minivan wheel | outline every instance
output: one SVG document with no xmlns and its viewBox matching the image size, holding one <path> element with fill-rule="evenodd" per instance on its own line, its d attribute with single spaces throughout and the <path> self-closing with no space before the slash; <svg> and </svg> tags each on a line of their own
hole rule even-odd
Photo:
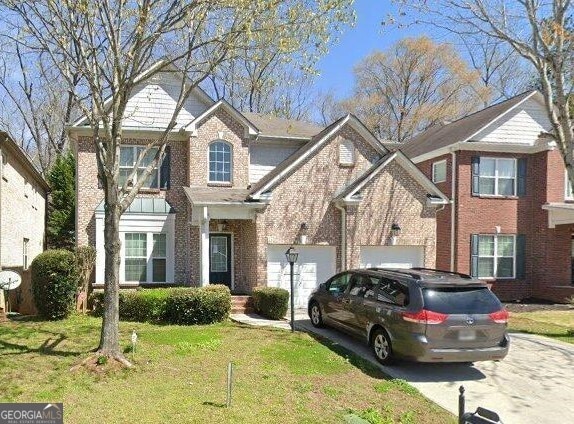
<svg viewBox="0 0 574 424">
<path fill-rule="evenodd" d="M 374 330 L 372 338 L 372 346 L 374 354 L 377 360 L 382 364 L 387 365 L 392 362 L 392 348 L 390 339 L 385 331 L 380 328 Z"/>
<path fill-rule="evenodd" d="M 324 323 L 323 325 L 322 315 L 319 304 L 317 302 L 313 302 L 310 306 L 309 311 L 311 322 L 314 327 L 323 327 Z"/>
</svg>

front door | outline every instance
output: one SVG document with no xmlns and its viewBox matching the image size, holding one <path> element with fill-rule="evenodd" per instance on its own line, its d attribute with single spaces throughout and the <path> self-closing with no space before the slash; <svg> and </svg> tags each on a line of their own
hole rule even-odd
<svg viewBox="0 0 574 424">
<path fill-rule="evenodd" d="M 231 288 L 232 272 L 231 265 L 232 263 L 231 234 L 210 234 L 210 284 L 224 284 Z"/>
</svg>

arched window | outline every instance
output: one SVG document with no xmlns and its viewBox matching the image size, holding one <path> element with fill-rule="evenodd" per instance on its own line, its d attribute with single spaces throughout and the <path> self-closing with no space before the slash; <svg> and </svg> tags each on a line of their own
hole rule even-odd
<svg viewBox="0 0 574 424">
<path fill-rule="evenodd" d="M 231 182 L 232 164 L 232 151 L 231 146 L 229 143 L 222 141 L 214 141 L 209 146 L 209 182 Z"/>
</svg>

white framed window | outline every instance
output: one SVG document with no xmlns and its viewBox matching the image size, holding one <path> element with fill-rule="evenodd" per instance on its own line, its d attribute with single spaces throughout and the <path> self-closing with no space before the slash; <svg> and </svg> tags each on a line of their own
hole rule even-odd
<svg viewBox="0 0 574 424">
<path fill-rule="evenodd" d="M 478 269 L 477 278 L 506 278 L 510 279 L 515 278 L 516 272 L 516 235 L 478 235 Z"/>
<path fill-rule="evenodd" d="M 125 281 L 132 282 L 143 282 L 147 281 L 147 233 L 126 233 L 125 236 L 124 264 L 125 276 L 124 275 Z"/>
<path fill-rule="evenodd" d="M 167 280 L 167 233 L 134 233 L 126 232 L 124 235 L 124 281 L 128 282 L 153 283 L 165 283 Z"/>
<path fill-rule="evenodd" d="M 23 269 L 26 270 L 28 269 L 29 253 L 29 239 L 27 238 L 23 238 Z"/>
<path fill-rule="evenodd" d="M 493 158 L 481 157 L 479 171 L 479 195 L 514 196 L 517 192 L 517 163 L 516 159 L 510 158 Z"/>
<path fill-rule="evenodd" d="M 350 140 L 346 139 L 342 139 L 339 145 L 339 164 L 347 166 L 354 165 L 355 161 L 355 152 L 354 143 Z"/>
<path fill-rule="evenodd" d="M 569 181 L 567 170 L 565 173 L 565 200 L 574 200 L 574 195 L 571 182 Z"/>
<path fill-rule="evenodd" d="M 432 181 L 435 183 L 445 182 L 446 181 L 447 173 L 447 163 L 446 159 L 444 160 L 438 161 L 433 163 L 432 166 Z"/>
<path fill-rule="evenodd" d="M 145 146 L 120 146 L 120 165 L 119 186 L 123 185 L 126 180 L 133 170 L 140 154 L 145 150 Z M 160 167 L 156 166 L 142 187 L 143 188 L 160 189 Z M 147 166 L 151 163 L 157 154 L 158 148 L 151 148 L 146 154 L 138 166 L 136 174 L 134 178 L 137 180 L 138 174 L 144 171 Z"/>
<path fill-rule="evenodd" d="M 232 149 L 230 144 L 224 141 L 218 140 L 209 144 L 209 170 L 208 181 L 214 183 L 230 183 L 232 175 Z"/>
<path fill-rule="evenodd" d="M 153 234 L 152 265 L 152 282 L 166 282 L 167 270 L 167 237 L 165 233 L 161 233 L 157 234 Z"/>
</svg>

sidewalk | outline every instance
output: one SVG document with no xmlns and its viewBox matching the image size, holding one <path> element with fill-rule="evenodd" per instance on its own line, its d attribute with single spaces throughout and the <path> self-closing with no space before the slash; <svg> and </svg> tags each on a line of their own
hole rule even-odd
<svg viewBox="0 0 574 424">
<path fill-rule="evenodd" d="M 290 322 L 290 311 L 288 311 L 286 317 L 282 320 L 271 320 L 254 313 L 246 314 L 239 313 L 230 315 L 230 320 L 240 323 L 248 325 L 264 327 L 271 327 L 289 330 L 291 329 Z M 297 309 L 295 312 L 296 329 L 297 327 L 297 321 L 305 320 L 308 319 L 307 311 L 303 309 Z"/>
</svg>

